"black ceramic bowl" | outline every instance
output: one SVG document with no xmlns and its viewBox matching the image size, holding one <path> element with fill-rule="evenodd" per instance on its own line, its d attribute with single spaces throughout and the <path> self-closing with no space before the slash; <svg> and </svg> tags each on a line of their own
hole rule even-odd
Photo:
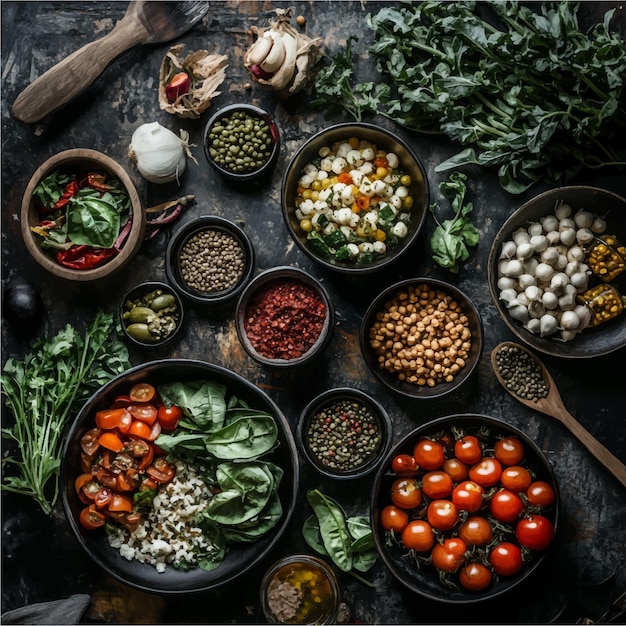
<svg viewBox="0 0 626 626">
<path fill-rule="evenodd" d="M 604 189 L 585 186 L 570 186 L 553 189 L 542 193 L 525 203 L 512 214 L 501 227 L 493 241 L 488 263 L 488 282 L 491 295 L 498 312 L 509 329 L 521 342 L 538 351 L 556 357 L 574 359 L 591 358 L 607 354 L 626 346 L 626 313 L 622 312 L 618 317 L 594 327 L 589 326 L 569 341 L 560 341 L 558 332 L 553 335 L 541 336 L 525 329 L 522 324 L 511 317 L 504 301 L 500 299 L 498 267 L 503 244 L 511 239 L 514 232 L 521 228 L 527 229 L 529 225 L 548 215 L 554 215 L 556 203 L 562 201 L 571 206 L 573 216 L 580 208 L 605 218 L 607 225 L 606 233 L 616 235 L 622 243 L 626 242 L 626 198 Z M 626 294 L 626 271 L 611 282 L 618 288 L 622 295 Z M 601 282 L 592 275 L 589 280 L 589 288 Z"/>
<path fill-rule="evenodd" d="M 319 355 L 326 347 L 332 338 L 335 321 L 334 305 L 328 292 L 320 281 L 300 268 L 289 266 L 279 266 L 264 271 L 255 277 L 245 288 L 237 304 L 235 318 L 236 329 L 240 342 L 245 350 L 253 359 L 262 364 L 277 367 L 292 367 L 308 363 Z M 285 324 L 288 331 L 271 333 L 283 350 L 289 347 L 289 352 L 281 352 L 282 356 L 275 356 L 272 350 L 265 351 L 260 342 L 264 341 L 263 334 L 267 337 L 272 323 L 271 317 L 278 324 Z M 272 296 L 271 302 L 262 302 L 254 318 L 255 332 L 259 338 L 259 343 L 251 339 L 248 327 L 252 307 L 270 291 L 274 292 L 278 289 L 280 294 Z M 293 295 L 286 296 L 288 284 L 298 286 Z M 305 352 L 300 351 L 300 344 L 304 342 Z M 313 330 L 314 322 L 320 327 Z M 308 301 L 313 297 L 315 302 Z"/>
<path fill-rule="evenodd" d="M 162 347 L 173 342 L 179 334 L 184 321 L 184 309 L 182 301 L 178 293 L 168 284 L 157 281 L 150 281 L 136 285 L 123 297 L 119 310 L 120 322 L 125 338 L 134 345 L 144 348 L 153 348 Z"/>
<path fill-rule="evenodd" d="M 417 240 L 426 216 L 429 199 L 429 190 L 425 169 L 412 147 L 397 135 L 381 127 L 370 124 L 353 122 L 334 125 L 317 133 L 306 141 L 297 151 L 287 166 L 282 182 L 281 199 L 283 215 L 288 231 L 295 242 L 311 259 L 328 269 L 352 275 L 361 275 L 382 269 L 405 255 Z M 303 175 L 305 166 L 320 161 L 320 149 L 329 148 L 338 142 L 346 142 L 351 138 L 368 141 L 378 149 L 388 153 L 394 153 L 399 159 L 398 170 L 411 176 L 411 182 L 408 188 L 414 204 L 411 209 L 402 208 L 397 211 L 409 213 L 408 233 L 394 244 L 388 237 L 386 254 L 376 255 L 370 260 L 338 260 L 335 256 L 322 254 L 313 247 L 307 237 L 310 233 L 302 229 L 295 202 L 298 195 L 299 181 Z M 360 214 L 364 215 L 368 211 L 364 210 Z"/>
<path fill-rule="evenodd" d="M 254 105 L 237 103 L 226 106 L 218 110 L 208 121 L 204 131 L 203 144 L 206 157 L 212 167 L 225 179 L 235 182 L 247 182 L 257 179 L 268 178 L 276 162 L 280 148 L 280 137 L 278 127 L 268 112 Z M 234 135 L 228 130 L 229 124 L 239 125 L 245 123 L 252 125 L 261 121 L 264 125 L 263 130 L 258 130 L 260 143 L 252 144 L 252 140 L 248 140 L 248 131 L 242 132 L 246 142 L 243 146 L 244 150 L 241 154 L 229 155 L 230 161 L 225 161 L 219 153 L 224 151 L 228 152 L 228 147 L 236 144 L 229 142 Z M 241 162 L 241 158 L 253 158 L 253 163 Z M 261 150 L 258 156 L 253 156 L 257 150 Z"/>
<path fill-rule="evenodd" d="M 166 272 L 169 282 L 186 298 L 198 304 L 220 304 L 234 299 L 240 294 L 251 277 L 254 270 L 255 255 L 252 243 L 242 228 L 230 220 L 217 216 L 201 216 L 186 223 L 175 232 L 169 242 L 166 253 Z M 203 239 L 213 237 L 222 242 L 226 241 L 232 248 L 229 254 L 235 254 L 241 266 L 238 271 L 238 277 L 215 282 L 225 272 L 231 272 L 233 267 L 232 261 L 224 261 L 226 248 L 223 243 L 216 244 L 212 241 L 203 241 L 195 243 L 197 238 Z M 187 271 L 198 272 L 193 282 L 188 277 Z M 181 255 L 187 258 L 181 260 Z"/>
<path fill-rule="evenodd" d="M 393 438 L 393 428 L 390 418 L 382 405 L 369 395 L 357 389 L 344 387 L 327 390 L 312 400 L 302 411 L 297 429 L 297 441 L 300 449 L 307 460 L 315 469 L 325 476 L 338 479 L 349 479 L 360 478 L 372 472 L 387 453 Z M 344 423 L 351 423 L 344 431 L 342 424 L 336 432 L 341 432 L 342 444 L 347 447 L 343 451 L 328 441 L 326 433 L 321 433 L 320 444 L 332 448 L 330 455 L 316 451 L 311 447 L 311 425 L 318 423 L 316 416 L 325 411 L 329 417 L 332 408 L 346 402 L 356 405 L 356 412 L 364 408 L 365 416 L 356 414 L 353 423 L 351 415 Z M 359 449 L 363 445 L 371 445 L 371 450 L 366 454 L 359 455 Z M 337 458 L 337 454 L 345 454 L 345 460 L 338 465 L 332 463 Z M 371 422 L 365 425 L 364 417 Z"/>
<path fill-rule="evenodd" d="M 442 417 L 419 426 L 395 445 L 380 465 L 374 480 L 370 504 L 372 528 L 377 549 L 383 561 L 395 578 L 409 590 L 427 599 L 459 605 L 480 602 L 494 598 L 514 589 L 530 578 L 549 555 L 550 547 L 542 551 L 531 552 L 532 557 L 514 576 L 499 576 L 483 591 L 467 591 L 458 583 L 458 574 L 450 574 L 451 580 L 457 588 L 445 586 L 441 583 L 438 570 L 431 564 L 421 564 L 419 569 L 400 541 L 400 534 L 396 536 L 397 541 L 387 541 L 388 536 L 381 524 L 381 511 L 390 503 L 390 488 L 397 476 L 391 469 L 393 459 L 400 454 L 412 454 L 416 442 L 423 438 L 437 439 L 444 434 L 449 436 L 453 444 L 455 439 L 451 428 L 460 429 L 464 434 L 484 436 L 485 453 L 491 457 L 493 445 L 498 438 L 511 436 L 520 439 L 524 448 L 524 457 L 520 464 L 536 473 L 534 479 L 548 482 L 555 494 L 554 505 L 542 509 L 541 513 L 551 521 L 556 532 L 559 515 L 559 505 L 558 488 L 552 468 L 542 451 L 531 437 L 504 421 L 488 416 L 473 414 L 461 414 Z M 452 530 L 442 531 L 445 537 L 458 535 L 459 522 Z M 472 515 L 482 516 L 490 512 L 486 504 Z M 503 534 L 504 541 L 516 542 L 514 533 Z M 446 458 L 453 456 L 452 447 L 447 447 Z M 508 526 L 514 529 L 515 521 Z"/>
<path fill-rule="evenodd" d="M 454 286 L 439 280 L 423 277 L 418 277 L 404 280 L 390 286 L 377 296 L 368 308 L 362 320 L 360 331 L 360 345 L 365 362 L 374 375 L 386 386 L 393 391 L 408 397 L 419 399 L 430 399 L 442 397 L 459 389 L 470 377 L 478 365 L 483 350 L 483 328 L 479 312 L 468 296 L 463 292 Z M 430 293 L 439 294 L 441 299 L 452 300 L 460 306 L 456 314 L 466 316 L 467 320 L 463 326 L 467 327 L 471 333 L 470 346 L 465 355 L 446 356 L 446 360 L 439 359 L 442 368 L 441 375 L 446 374 L 447 369 L 452 367 L 452 380 L 441 379 L 433 386 L 428 385 L 428 374 L 436 363 L 436 358 L 431 366 L 428 361 L 434 357 L 428 352 L 412 352 L 413 346 L 408 344 L 404 346 L 406 354 L 396 353 L 397 359 L 407 359 L 400 369 L 406 371 L 408 376 L 415 376 L 416 382 L 401 379 L 398 370 L 380 366 L 378 353 L 371 344 L 371 329 L 378 323 L 378 319 L 401 294 L 414 294 L 416 289 L 423 286 L 427 287 Z M 458 337 L 454 337 L 453 346 L 433 348 L 434 353 L 460 348 L 455 348 Z M 456 359 L 463 356 L 464 366 L 454 368 Z M 427 309 L 427 303 L 417 306 L 418 310 Z M 417 332 L 423 334 L 430 331 L 417 327 Z M 438 337 L 443 331 L 440 325 L 436 333 Z M 389 341 L 390 337 L 385 336 L 383 341 Z M 420 338 L 415 344 L 423 343 Z M 467 340 L 462 338 L 461 345 Z"/>
<path fill-rule="evenodd" d="M 220 366 L 196 360 L 168 359 L 145 363 L 131 369 L 112 380 L 90 398 L 82 408 L 70 429 L 64 449 L 61 470 L 62 498 L 65 513 L 73 533 L 86 553 L 111 576 L 128 585 L 141 590 L 166 595 L 172 595 L 211 590 L 232 582 L 252 569 L 268 555 L 281 539 L 291 519 L 298 491 L 299 469 L 296 445 L 287 420 L 279 408 L 267 394 L 239 375 Z M 184 571 L 168 566 L 161 574 L 151 565 L 122 557 L 118 549 L 112 548 L 103 532 L 84 530 L 77 520 L 84 505 L 78 498 L 74 486 L 75 479 L 81 472 L 81 437 L 93 426 L 95 412 L 109 407 L 117 396 L 128 393 L 129 388 L 136 383 L 147 382 L 157 385 L 172 381 L 189 382 L 199 380 L 213 381 L 226 386 L 227 397 L 233 395 L 244 401 L 252 408 L 270 413 L 275 419 L 278 430 L 278 447 L 266 458 L 285 470 L 278 491 L 283 511 L 281 519 L 273 529 L 254 542 L 230 544 L 224 560 L 213 572 L 195 568 Z"/>
</svg>

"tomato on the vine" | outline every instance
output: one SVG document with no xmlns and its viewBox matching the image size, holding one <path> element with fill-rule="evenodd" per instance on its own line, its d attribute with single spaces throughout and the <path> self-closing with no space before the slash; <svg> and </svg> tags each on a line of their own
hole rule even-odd
<svg viewBox="0 0 626 626">
<path fill-rule="evenodd" d="M 503 469 L 500 479 L 502 486 L 512 491 L 519 493 L 527 490 L 532 481 L 532 477 L 529 471 L 525 468 L 521 466 L 509 466 Z"/>
<path fill-rule="evenodd" d="M 432 528 L 429 523 L 423 520 L 412 520 L 402 532 L 401 539 L 404 546 L 417 552 L 425 552 L 431 549 L 434 543 L 434 536 Z"/>
<path fill-rule="evenodd" d="M 547 507 L 552 505 L 555 500 L 555 493 L 553 488 L 546 481 L 535 481 L 531 483 L 526 491 L 526 496 L 530 505 L 534 506 Z"/>
<path fill-rule="evenodd" d="M 391 501 L 397 506 L 403 509 L 412 509 L 420 505 L 422 500 L 422 493 L 419 484 L 415 478 L 399 478 L 392 483 L 391 490 Z"/>
<path fill-rule="evenodd" d="M 422 478 L 422 492 L 431 499 L 440 499 L 445 498 L 451 495 L 453 487 L 452 479 L 445 471 L 434 470 L 426 473 Z"/>
<path fill-rule="evenodd" d="M 524 504 L 519 495 L 505 488 L 502 488 L 494 494 L 489 503 L 489 508 L 491 513 L 496 520 L 507 523 L 515 521 L 524 510 Z"/>
<path fill-rule="evenodd" d="M 413 477 L 417 475 L 419 468 L 415 458 L 411 455 L 402 453 L 397 455 L 393 458 L 391 467 L 393 472 L 400 477 Z"/>
<path fill-rule="evenodd" d="M 483 591 L 491 584 L 492 576 L 491 572 L 484 564 L 473 562 L 463 566 L 459 572 L 459 581 L 464 588 L 471 591 Z"/>
<path fill-rule="evenodd" d="M 487 519 L 481 516 L 469 517 L 459 528 L 459 537 L 464 540 L 468 546 L 483 546 L 488 544 L 492 540 L 493 532 L 491 526 Z"/>
<path fill-rule="evenodd" d="M 381 524 L 384 530 L 398 532 L 402 532 L 407 527 L 409 520 L 408 515 L 406 511 L 394 505 L 387 505 L 381 512 Z"/>
<path fill-rule="evenodd" d="M 490 487 L 495 485 L 499 480 L 501 475 L 502 469 L 501 463 L 496 458 L 490 457 L 483 457 L 479 462 L 470 467 L 469 474 L 469 478 L 483 487 Z"/>
<path fill-rule="evenodd" d="M 458 522 L 459 518 L 458 512 L 456 507 L 452 501 L 445 499 L 438 500 L 433 500 L 429 505 L 427 511 L 427 518 L 432 527 L 438 530 L 450 530 Z"/>
<path fill-rule="evenodd" d="M 453 489 L 452 496 L 452 501 L 459 510 L 463 510 L 472 513 L 478 511 L 481 507 L 483 503 L 483 498 L 484 490 L 477 482 L 467 480 L 462 482 Z"/>
<path fill-rule="evenodd" d="M 473 435 L 465 435 L 455 443 L 454 450 L 455 457 L 460 461 L 469 465 L 477 463 L 483 457 L 483 450 L 479 439 Z"/>
<path fill-rule="evenodd" d="M 501 576 L 512 576 L 519 572 L 523 566 L 522 552 L 519 546 L 509 542 L 502 542 L 494 547 L 490 552 L 488 559 L 495 572 Z"/>
<path fill-rule="evenodd" d="M 437 469 L 442 466 L 445 459 L 445 453 L 444 446 L 439 442 L 424 438 L 416 442 L 413 452 L 413 456 L 420 468 L 428 471 Z"/>
<path fill-rule="evenodd" d="M 464 563 L 466 559 L 465 554 L 467 550 L 467 546 L 463 540 L 459 538 L 447 538 L 441 543 L 436 543 L 433 548 L 431 553 L 433 565 L 441 571 L 449 573 L 456 572 L 460 566 Z"/>
<path fill-rule="evenodd" d="M 442 467 L 443 471 L 447 473 L 452 478 L 453 482 L 457 483 L 467 479 L 468 475 L 468 467 L 462 462 L 455 458 L 451 458 L 445 460 Z"/>
<path fill-rule="evenodd" d="M 498 440 L 494 446 L 494 455 L 503 465 L 518 465 L 524 456 L 524 447 L 522 442 L 516 437 L 510 436 Z"/>
<path fill-rule="evenodd" d="M 543 550 L 549 546 L 554 536 L 554 528 L 552 522 L 542 515 L 532 515 L 519 521 L 516 528 L 516 536 L 519 543 L 523 546 L 535 551 Z"/>
</svg>

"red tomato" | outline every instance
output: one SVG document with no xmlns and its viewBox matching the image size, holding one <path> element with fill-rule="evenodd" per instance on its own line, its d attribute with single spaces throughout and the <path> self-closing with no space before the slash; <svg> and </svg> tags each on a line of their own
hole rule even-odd
<svg viewBox="0 0 626 626">
<path fill-rule="evenodd" d="M 98 442 L 102 447 L 106 448 L 115 452 L 118 452 L 122 450 L 124 446 L 120 438 L 116 433 L 112 432 L 106 432 L 99 436 Z"/>
<path fill-rule="evenodd" d="M 84 453 L 90 457 L 93 456 L 98 449 L 100 445 L 98 441 L 100 436 L 102 433 L 101 429 L 97 428 L 92 428 L 83 435 L 81 439 L 81 446 Z"/>
<path fill-rule="evenodd" d="M 132 500 L 128 497 L 124 495 L 118 493 L 114 493 L 111 499 L 108 509 L 114 512 L 133 512 L 133 504 Z"/>
<path fill-rule="evenodd" d="M 101 487 L 99 491 L 96 495 L 94 499 L 97 508 L 102 508 L 108 505 L 112 499 L 113 493 L 110 489 L 105 487 Z"/>
<path fill-rule="evenodd" d="M 425 470 L 434 470 L 439 468 L 442 466 L 445 459 L 444 447 L 440 442 L 430 440 L 425 438 L 418 441 L 414 448 L 413 455 L 419 467 Z"/>
<path fill-rule="evenodd" d="M 155 422 L 152 426 L 150 433 L 150 435 L 148 438 L 149 441 L 154 441 L 157 439 L 161 432 L 161 426 L 160 422 L 156 421 Z"/>
<path fill-rule="evenodd" d="M 427 511 L 427 518 L 432 527 L 438 530 L 450 530 L 458 522 L 459 518 L 457 509 L 453 502 L 449 500 L 433 500 L 429 505 Z"/>
<path fill-rule="evenodd" d="M 155 459 L 153 464 L 146 468 L 146 472 L 148 476 L 158 483 L 167 483 L 173 479 L 175 475 L 175 470 L 174 466 L 169 464 L 163 457 L 159 457 Z"/>
<path fill-rule="evenodd" d="M 422 492 L 431 499 L 440 499 L 445 498 L 451 495 L 453 487 L 452 478 L 445 471 L 429 471 L 422 478 Z"/>
<path fill-rule="evenodd" d="M 491 541 L 493 534 L 491 526 L 486 518 L 479 516 L 469 517 L 459 528 L 459 537 L 464 540 L 468 546 L 482 546 L 486 545 Z"/>
<path fill-rule="evenodd" d="M 532 477 L 529 471 L 525 468 L 521 466 L 510 466 L 503 469 L 500 479 L 502 486 L 517 493 L 527 490 L 532 481 Z"/>
<path fill-rule="evenodd" d="M 401 540 L 404 546 L 417 552 L 424 552 L 430 550 L 434 543 L 434 536 L 432 528 L 425 520 L 412 520 L 402 532 Z"/>
<path fill-rule="evenodd" d="M 468 475 L 468 470 L 467 466 L 456 458 L 451 458 L 445 460 L 442 467 L 443 471 L 447 473 L 451 478 L 453 482 L 457 483 L 467 479 Z"/>
<path fill-rule="evenodd" d="M 502 488 L 494 494 L 489 503 L 490 513 L 499 521 L 508 523 L 516 521 L 524 509 L 524 504 L 519 495 L 507 489 Z"/>
<path fill-rule="evenodd" d="M 512 576 L 519 572 L 523 566 L 522 551 L 518 546 L 509 542 L 502 542 L 494 547 L 489 554 L 489 561 L 494 570 L 498 575 L 505 576 Z"/>
<path fill-rule="evenodd" d="M 128 409 L 132 417 L 145 423 L 152 426 L 157 418 L 157 410 L 154 405 L 147 403 L 132 403 Z"/>
<path fill-rule="evenodd" d="M 530 505 L 534 506 L 547 507 L 551 506 L 555 500 L 555 493 L 552 487 L 546 481 L 535 481 L 530 485 L 526 491 L 526 496 Z"/>
<path fill-rule="evenodd" d="M 116 397 L 113 403 L 112 408 L 127 408 L 131 403 L 130 396 L 126 395 L 121 395 Z"/>
<path fill-rule="evenodd" d="M 143 422 L 138 420 L 134 420 L 131 425 L 128 434 L 138 437 L 142 439 L 149 439 L 151 432 L 151 427 L 147 424 Z"/>
<path fill-rule="evenodd" d="M 465 562 L 465 555 L 467 547 L 464 541 L 458 538 L 447 538 L 441 543 L 436 543 L 432 550 L 432 562 L 434 566 L 441 571 L 451 573 L 457 571 L 460 566 Z"/>
<path fill-rule="evenodd" d="M 472 513 L 478 511 L 483 504 L 483 497 L 484 489 L 477 483 L 473 481 L 465 481 L 454 487 L 452 494 L 452 501 L 459 510 L 463 510 Z"/>
<path fill-rule="evenodd" d="M 399 478 L 392 483 L 391 490 L 391 501 L 397 506 L 403 509 L 412 509 L 420 505 L 422 500 L 422 493 L 419 484 L 415 478 Z"/>
<path fill-rule="evenodd" d="M 170 407 L 163 405 L 158 409 L 158 420 L 164 430 L 174 430 L 177 426 L 182 416 L 182 411 L 178 406 L 174 405 Z"/>
<path fill-rule="evenodd" d="M 109 409 L 96 412 L 95 418 L 96 426 L 102 429 L 108 430 L 116 428 L 123 432 L 127 432 L 132 422 L 132 417 L 128 411 L 124 408 L 119 408 L 115 409 Z"/>
<path fill-rule="evenodd" d="M 419 467 L 413 456 L 406 454 L 397 454 L 392 461 L 392 471 L 400 477 L 414 477 L 418 472 Z"/>
<path fill-rule="evenodd" d="M 138 383 L 132 387 L 130 391 L 129 396 L 132 402 L 150 402 L 155 398 L 156 394 L 156 388 L 152 385 L 148 383 Z"/>
<path fill-rule="evenodd" d="M 454 453 L 456 458 L 463 463 L 471 465 L 477 463 L 482 458 L 483 454 L 482 447 L 478 438 L 472 435 L 466 435 L 456 442 L 454 448 Z"/>
<path fill-rule="evenodd" d="M 548 547 L 552 540 L 554 535 L 554 528 L 552 523 L 545 516 L 539 515 L 532 515 L 519 521 L 516 528 L 516 536 L 519 544 L 532 550 L 543 550 Z"/>
<path fill-rule="evenodd" d="M 407 527 L 408 521 L 408 514 L 402 509 L 394 505 L 388 505 L 381 512 L 381 525 L 386 531 L 402 532 Z"/>
<path fill-rule="evenodd" d="M 503 465 L 518 465 L 524 457 L 524 449 L 523 444 L 517 437 L 510 436 L 497 441 L 494 446 L 494 455 Z"/>
<path fill-rule="evenodd" d="M 103 526 L 106 522 L 106 517 L 101 512 L 97 510 L 94 504 L 92 504 L 81 511 L 79 518 L 80 523 L 85 529 L 92 530 Z"/>
<path fill-rule="evenodd" d="M 484 591 L 491 583 L 492 575 L 489 569 L 483 564 L 474 562 L 466 565 L 459 571 L 459 581 L 464 588 L 471 591 Z"/>
<path fill-rule="evenodd" d="M 471 467 L 469 471 L 469 478 L 483 487 L 490 487 L 496 484 L 499 480 L 501 475 L 502 469 L 500 462 L 496 459 L 491 457 L 483 457 L 480 461 Z"/>
</svg>

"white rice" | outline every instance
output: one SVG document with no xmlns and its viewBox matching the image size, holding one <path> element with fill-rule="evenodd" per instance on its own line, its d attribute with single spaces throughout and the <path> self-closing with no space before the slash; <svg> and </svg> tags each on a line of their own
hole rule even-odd
<svg viewBox="0 0 626 626">
<path fill-rule="evenodd" d="M 207 486 L 193 467 L 181 461 L 175 461 L 176 475 L 170 483 L 160 487 L 154 499 L 150 512 L 132 533 L 123 528 L 109 535 L 109 542 L 111 546 L 118 549 L 124 558 L 154 565 L 158 572 L 164 572 L 167 563 L 177 567 L 185 566 L 194 566 L 196 562 L 196 552 L 205 552 L 213 546 L 203 535 L 202 530 L 195 525 L 196 518 L 206 507 L 212 496 Z"/>
</svg>

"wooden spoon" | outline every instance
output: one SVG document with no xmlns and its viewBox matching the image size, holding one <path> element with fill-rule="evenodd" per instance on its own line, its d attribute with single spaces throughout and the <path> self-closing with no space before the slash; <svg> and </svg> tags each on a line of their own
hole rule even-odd
<svg viewBox="0 0 626 626">
<path fill-rule="evenodd" d="M 491 361 L 493 369 L 498 380 L 502 385 L 516 400 L 537 411 L 541 412 L 558 420 L 566 426 L 595 457 L 603 465 L 626 487 L 626 466 L 598 441 L 567 411 L 553 378 L 543 363 L 530 351 L 521 345 L 513 342 L 503 342 L 494 348 L 491 354 Z M 531 400 L 520 397 L 512 390 L 507 387 L 506 380 L 502 377 L 496 357 L 502 347 L 513 347 L 528 354 L 540 368 L 543 379 L 548 391 L 548 396 L 535 400 Z"/>
<path fill-rule="evenodd" d="M 35 122 L 64 106 L 90 86 L 112 60 L 135 45 L 161 43 L 176 38 L 188 30 L 204 16 L 208 9 L 208 2 L 204 0 L 168 1 L 141 0 L 132 0 L 124 16 L 107 35 L 85 45 L 45 72 L 19 94 L 11 109 L 15 118 L 27 123 Z"/>
</svg>

